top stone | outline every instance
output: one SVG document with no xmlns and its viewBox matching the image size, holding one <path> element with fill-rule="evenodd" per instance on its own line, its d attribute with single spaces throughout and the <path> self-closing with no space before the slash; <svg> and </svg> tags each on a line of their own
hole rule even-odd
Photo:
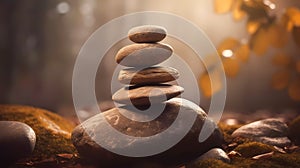
<svg viewBox="0 0 300 168">
<path fill-rule="evenodd" d="M 129 39 L 134 42 L 137 43 L 153 43 L 158 42 L 162 40 L 166 37 L 166 33 L 167 33 L 166 29 L 160 26 L 152 25 L 143 25 L 145 26 L 141 26 L 135 27 L 129 30 L 128 35 Z"/>
</svg>

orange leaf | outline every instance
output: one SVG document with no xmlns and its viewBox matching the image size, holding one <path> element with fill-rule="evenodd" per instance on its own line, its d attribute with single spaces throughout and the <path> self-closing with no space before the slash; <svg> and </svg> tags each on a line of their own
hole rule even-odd
<svg viewBox="0 0 300 168">
<path fill-rule="evenodd" d="M 300 78 L 299 78 L 295 80 L 289 85 L 288 91 L 289 95 L 290 96 L 292 100 L 296 101 L 300 101 Z"/>
<path fill-rule="evenodd" d="M 236 77 L 240 69 L 239 61 L 237 59 L 231 58 L 227 58 L 223 60 L 223 64 L 225 73 L 228 77 Z"/>
<path fill-rule="evenodd" d="M 291 63 L 291 57 L 287 55 L 284 53 L 278 53 L 280 54 L 276 54 L 273 58 L 272 63 L 277 66 L 281 66 L 286 67 Z"/>
<path fill-rule="evenodd" d="M 216 68 L 212 73 L 212 74 L 213 75 L 209 76 L 208 72 L 203 73 L 200 78 L 199 80 L 199 84 L 202 91 L 205 97 L 210 97 L 214 94 L 221 90 L 222 86 L 222 84 L 220 80 L 220 76 L 218 71 Z M 214 83 L 211 83 L 211 77 L 213 82 L 214 80 Z"/>
<path fill-rule="evenodd" d="M 288 40 L 288 35 L 284 28 L 282 26 L 275 24 L 271 25 L 267 30 L 268 31 L 267 33 L 270 44 L 274 47 L 281 48 L 285 46 L 287 44 Z"/>
<path fill-rule="evenodd" d="M 294 26 L 300 26 L 300 10 L 298 8 L 294 7 L 291 7 L 287 9 L 286 12 L 287 16 L 288 16 L 290 21 L 292 22 Z"/>
<path fill-rule="evenodd" d="M 244 44 L 240 46 L 235 52 L 236 53 L 234 53 L 237 58 L 243 62 L 247 62 L 249 58 L 250 53 L 250 49 L 248 45 L 246 44 Z"/>
<path fill-rule="evenodd" d="M 256 54 L 259 56 L 261 56 L 265 54 L 269 46 L 269 40 L 267 35 L 267 31 L 266 30 L 262 28 L 263 29 L 259 29 L 257 33 L 254 35 L 253 36 L 252 40 L 251 38 L 252 49 L 255 53 Z"/>
<path fill-rule="evenodd" d="M 235 1 L 233 0 L 215 0 L 214 3 L 215 12 L 219 14 L 225 13 L 230 11 L 233 3 Z"/>
<path fill-rule="evenodd" d="M 260 22 L 256 21 L 248 21 L 247 24 L 247 30 L 249 34 L 253 34 L 257 31 L 260 26 Z"/>
<path fill-rule="evenodd" d="M 244 18 L 246 14 L 242 9 L 241 11 L 242 0 L 236 0 L 234 4 L 233 5 L 233 16 L 236 21 L 238 21 Z"/>
<path fill-rule="evenodd" d="M 272 87 L 277 90 L 281 90 L 287 87 L 289 83 L 291 75 L 290 71 L 286 70 L 282 70 L 284 71 L 280 71 L 276 73 L 272 76 Z"/>
<path fill-rule="evenodd" d="M 227 38 L 220 43 L 217 50 L 218 50 L 219 55 L 222 55 L 223 51 L 226 50 L 232 50 L 232 51 L 236 49 L 240 44 L 239 41 L 233 38 L 229 38 L 231 37 Z"/>
</svg>

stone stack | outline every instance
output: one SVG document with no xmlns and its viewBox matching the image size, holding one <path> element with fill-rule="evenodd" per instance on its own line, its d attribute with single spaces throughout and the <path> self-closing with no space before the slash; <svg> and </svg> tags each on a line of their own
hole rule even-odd
<svg viewBox="0 0 300 168">
<path fill-rule="evenodd" d="M 162 103 L 162 101 L 170 99 L 179 95 L 185 90 L 181 86 L 164 84 L 163 83 L 175 80 L 179 77 L 179 73 L 176 69 L 169 67 L 165 67 L 153 66 L 166 60 L 172 55 L 173 51 L 172 47 L 166 44 L 158 43 L 166 37 L 166 31 L 164 28 L 157 26 L 141 26 L 133 28 L 129 32 L 129 39 L 135 43 L 124 47 L 117 52 L 115 59 L 118 64 L 129 67 L 120 71 L 118 79 L 121 83 L 130 85 L 123 88 L 118 91 L 113 95 L 112 99 L 116 102 L 123 104 L 132 104 L 136 106 L 150 106 L 150 98 L 152 103 Z M 158 89 L 156 93 L 153 89 Z"/>
<path fill-rule="evenodd" d="M 118 79 L 120 82 L 128 85 L 118 91 L 113 96 L 113 100 L 124 106 L 114 108 L 92 117 L 85 121 L 75 128 L 72 134 L 72 141 L 82 158 L 86 158 L 99 165 L 105 167 L 145 167 L 139 165 L 161 165 L 157 167 L 180 166 L 200 156 L 214 147 L 220 147 L 222 143 L 222 135 L 214 122 L 207 118 L 207 114 L 198 106 L 187 100 L 179 98 L 173 98 L 184 92 L 181 86 L 165 84 L 180 77 L 178 72 L 175 68 L 155 66 L 169 58 L 173 52 L 172 47 L 166 44 L 158 43 L 166 37 L 166 30 L 158 26 L 151 26 L 147 25 L 133 28 L 128 33 L 129 39 L 136 43 L 123 47 L 116 55 L 116 62 L 121 65 L 128 67 L 120 71 Z M 160 153 L 154 155 L 143 157 L 135 157 L 123 156 L 108 150 L 95 141 L 101 135 L 106 138 L 101 140 L 101 144 L 106 144 L 117 151 L 138 146 L 148 151 L 147 145 L 156 147 L 148 137 L 154 136 L 161 140 L 167 138 L 160 134 L 172 126 L 176 120 L 175 129 L 169 133 L 169 137 L 175 137 L 182 134 L 185 135 L 181 140 L 169 149 Z M 199 142 L 198 138 L 201 130 L 204 123 L 209 124 L 210 128 L 213 128 L 213 133 L 203 142 Z M 124 137 L 124 142 L 129 142 L 120 144 L 120 139 L 112 136 L 105 128 L 107 122 L 117 131 L 128 136 Z M 155 119 L 147 121 L 133 120 L 133 118 L 148 118 L 158 111 L 156 107 L 160 107 L 164 107 Z M 192 123 L 191 129 L 185 134 L 183 133 L 185 129 L 185 123 L 192 114 L 196 119 Z M 129 136 L 134 137 L 145 137 L 142 145 L 137 141 L 131 140 Z M 179 114 L 184 114 L 180 121 L 176 121 Z M 147 109 L 146 112 L 139 110 L 140 109 Z M 130 120 L 127 116 L 131 116 Z"/>
</svg>

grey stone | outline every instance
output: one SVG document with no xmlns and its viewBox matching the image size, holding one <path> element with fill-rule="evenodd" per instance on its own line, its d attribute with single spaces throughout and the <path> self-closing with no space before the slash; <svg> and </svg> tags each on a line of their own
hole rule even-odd
<svg viewBox="0 0 300 168">
<path fill-rule="evenodd" d="M 81 157 L 86 158 L 99 165 L 105 167 L 124 167 L 124 165 L 142 165 L 148 163 L 153 163 L 164 166 L 162 167 L 170 166 L 181 165 L 198 157 L 212 148 L 221 146 L 223 138 L 222 135 L 216 125 L 212 120 L 208 119 L 206 113 L 199 107 L 188 101 L 183 101 L 179 98 L 174 98 L 165 103 L 165 108 L 160 116 L 149 122 L 139 122 L 125 118 L 119 111 L 125 111 L 133 116 L 140 115 L 146 116 L 151 113 L 139 113 L 133 110 L 132 107 L 126 106 L 115 108 L 97 115 L 87 120 L 75 128 L 72 134 L 72 140 L 74 145 L 77 149 Z M 101 142 L 117 149 L 124 150 L 125 147 L 130 149 L 135 146 L 138 146 L 145 150 L 153 149 L 150 146 L 157 145 L 148 139 L 155 134 L 159 139 L 166 138 L 160 133 L 170 127 L 178 115 L 179 109 L 183 110 L 184 118 L 177 122 L 182 123 L 175 127 L 175 131 L 171 132 L 167 140 L 182 133 L 186 118 L 187 118 L 191 115 L 195 115 L 196 119 L 188 133 L 179 142 L 169 149 L 155 155 L 142 157 L 132 157 L 119 155 L 105 149 L 96 143 L 94 139 L 101 135 L 105 137 Z M 120 139 L 111 137 L 110 136 L 110 132 L 104 129 L 102 124 L 107 121 L 113 128 L 122 133 L 130 136 L 139 137 L 145 137 L 143 142 L 130 141 L 128 136 L 128 143 L 119 145 Z M 205 141 L 200 143 L 198 139 L 204 122 L 208 122 L 209 124 L 214 126 L 213 131 Z M 100 116 L 104 114 L 104 118 Z"/>
<path fill-rule="evenodd" d="M 200 156 L 197 160 L 202 161 L 200 160 L 213 159 L 217 159 L 222 161 L 225 162 L 229 163 L 230 162 L 230 158 L 227 156 L 226 152 L 219 148 L 214 148 L 212 149 Z"/>
<path fill-rule="evenodd" d="M 10 164 L 22 158 L 29 156 L 33 151 L 35 146 L 36 140 L 36 135 L 32 128 L 26 124 L 20 122 L 14 121 L 0 121 L 0 155 L 1 161 L 5 162 L 2 164 Z"/>
<path fill-rule="evenodd" d="M 288 134 L 288 126 L 281 119 L 271 118 L 254 122 L 251 123 L 243 126 L 234 131 L 232 135 L 234 137 L 243 137 L 247 138 L 270 145 L 276 146 L 283 147 L 287 146 L 291 144 L 291 142 L 287 136 Z"/>
</svg>

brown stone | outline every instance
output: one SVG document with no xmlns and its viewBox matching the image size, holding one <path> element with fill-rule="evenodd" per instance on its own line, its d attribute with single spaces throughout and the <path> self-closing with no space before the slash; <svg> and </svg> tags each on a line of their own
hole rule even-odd
<svg viewBox="0 0 300 168">
<path fill-rule="evenodd" d="M 149 105 L 151 104 L 149 99 L 150 97 L 150 93 L 152 94 L 151 97 L 151 102 L 154 103 L 159 103 L 165 101 L 164 97 L 165 98 L 170 99 L 177 96 L 181 94 L 184 90 L 182 87 L 175 85 L 159 84 L 155 84 L 157 85 L 150 85 L 134 86 L 130 86 L 122 88 L 115 93 L 112 97 L 113 100 L 119 103 L 123 104 L 144 105 Z"/>
<path fill-rule="evenodd" d="M 150 25 L 143 25 L 145 26 L 141 26 L 135 27 L 130 30 L 129 29 L 128 35 L 130 40 L 137 43 L 151 43 L 158 42 L 164 39 L 165 38 L 167 33 L 165 28 L 161 27 L 162 26 Z"/>
<path fill-rule="evenodd" d="M 81 157 L 88 159 L 104 167 L 124 167 L 124 165 L 131 167 L 135 165 L 148 164 L 146 163 L 161 165 L 162 167 L 177 166 L 197 158 L 212 148 L 221 146 L 222 142 L 222 136 L 217 126 L 212 120 L 208 119 L 206 114 L 202 109 L 197 106 L 192 106 L 190 101 L 180 101 L 183 99 L 175 98 L 165 102 L 165 108 L 159 117 L 151 121 L 145 122 L 140 122 L 131 120 L 123 116 L 121 111 L 129 113 L 133 116 L 137 115 L 138 112 L 134 111 L 131 106 L 126 106 L 115 108 L 97 115 L 87 120 L 75 128 L 72 134 L 72 140 L 78 151 Z M 185 121 L 187 121 L 190 115 L 195 115 L 196 119 L 191 124 L 192 128 L 188 132 L 178 143 L 167 150 L 152 156 L 140 157 L 132 157 L 120 155 L 107 150 L 96 143 L 95 139 L 100 135 L 105 135 L 104 138 L 103 143 L 110 145 L 115 149 L 121 148 L 121 150 L 125 148 L 131 148 L 136 145 L 144 149 L 141 150 L 148 150 L 150 145 L 155 146 L 154 141 L 143 141 L 144 145 L 139 142 L 133 141 L 124 137 L 126 142 L 128 141 L 128 144 L 120 143 L 119 137 L 111 137 L 108 131 L 103 124 L 107 122 L 116 130 L 126 135 L 136 137 L 147 137 L 155 135 L 162 139 L 166 138 L 161 133 L 170 127 L 178 116 L 179 112 L 180 108 L 184 114 L 178 123 L 183 123 L 175 126 L 176 131 L 173 131 L 167 136 L 171 138 L 183 133 Z M 209 123 L 213 129 L 213 133 L 203 142 L 199 142 L 198 138 L 204 122 Z M 148 116 L 151 112 L 147 113 L 139 113 L 138 115 Z"/>
<path fill-rule="evenodd" d="M 119 74 L 118 79 L 121 83 L 126 84 L 147 84 L 160 83 L 169 82 L 175 80 L 179 78 L 179 73 L 176 69 L 169 67 L 150 67 L 140 70 L 139 70 L 135 68 L 129 68 L 121 70 Z"/>
<path fill-rule="evenodd" d="M 173 51 L 172 47 L 168 45 L 159 43 L 142 43 L 138 44 L 134 44 L 128 45 L 120 49 L 116 55 L 115 59 L 117 63 L 124 66 L 133 67 L 147 67 L 158 64 L 164 61 L 170 57 L 172 55 Z"/>
</svg>

